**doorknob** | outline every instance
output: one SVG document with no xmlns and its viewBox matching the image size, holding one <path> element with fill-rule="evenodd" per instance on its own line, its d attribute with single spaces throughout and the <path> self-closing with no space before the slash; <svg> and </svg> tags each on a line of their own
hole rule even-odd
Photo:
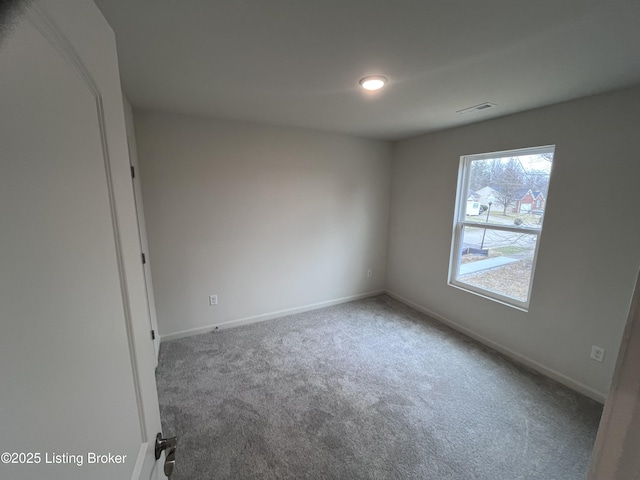
<svg viewBox="0 0 640 480">
<path fill-rule="evenodd" d="M 159 459 L 163 450 L 167 450 L 165 457 L 164 472 L 167 477 L 170 477 L 173 472 L 175 465 L 175 454 L 177 443 L 177 437 L 163 438 L 161 433 L 158 433 L 156 438 L 155 451 L 155 457 L 157 461 Z"/>
<path fill-rule="evenodd" d="M 166 456 L 164 466 L 164 472 L 167 477 L 170 477 L 173 472 L 175 465 L 175 451 L 176 451 L 175 447 L 174 447 L 169 450 L 167 455 Z"/>
</svg>

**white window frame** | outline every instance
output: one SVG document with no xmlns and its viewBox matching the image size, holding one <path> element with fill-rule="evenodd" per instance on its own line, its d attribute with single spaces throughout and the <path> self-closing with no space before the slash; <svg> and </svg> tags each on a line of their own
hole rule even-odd
<svg viewBox="0 0 640 480">
<path fill-rule="evenodd" d="M 485 298 L 527 312 L 530 304 L 541 236 L 544 224 L 539 229 L 529 227 L 488 224 L 467 221 L 465 217 L 466 209 L 466 192 L 468 192 L 470 170 L 469 166 L 472 161 L 540 154 L 545 153 L 554 153 L 555 161 L 555 145 L 548 145 L 544 146 L 524 148 L 479 154 L 461 155 L 459 169 L 456 200 L 448 278 L 448 285 Z M 465 226 L 473 228 L 485 228 L 491 230 L 503 231 L 536 235 L 536 241 L 527 298 L 524 302 L 518 299 L 485 289 L 457 280 L 459 267 L 459 261 L 462 244 L 462 233 Z M 545 212 L 548 205 L 548 195 L 545 202 Z"/>
</svg>

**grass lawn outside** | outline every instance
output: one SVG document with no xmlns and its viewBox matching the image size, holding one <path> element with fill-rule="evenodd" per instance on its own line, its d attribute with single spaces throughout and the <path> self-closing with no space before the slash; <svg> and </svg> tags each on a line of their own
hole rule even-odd
<svg viewBox="0 0 640 480">
<path fill-rule="evenodd" d="M 466 275 L 458 277 L 459 281 L 494 292 L 514 298 L 521 301 L 526 301 L 528 295 L 532 263 L 531 259 L 524 259 L 513 263 L 496 268 Z"/>
</svg>

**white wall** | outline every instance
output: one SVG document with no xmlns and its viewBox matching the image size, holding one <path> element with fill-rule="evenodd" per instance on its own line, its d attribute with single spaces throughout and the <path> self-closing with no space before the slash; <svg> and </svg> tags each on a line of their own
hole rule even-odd
<svg viewBox="0 0 640 480">
<path fill-rule="evenodd" d="M 637 454 L 640 450 L 640 393 L 640 274 L 637 281 L 633 300 L 625 330 L 609 395 L 606 402 L 594 448 L 589 475 L 589 480 L 640 480 L 640 458 Z"/>
<path fill-rule="evenodd" d="M 162 336 L 245 318 L 381 290 L 385 287 L 390 187 L 391 144 L 332 134 L 135 110 L 135 123 L 159 328 Z M 209 294 L 218 294 L 219 304 L 213 308 L 208 305 Z M 365 275 L 368 269 L 374 270 L 371 279 Z"/>
<path fill-rule="evenodd" d="M 640 87 L 596 96 L 402 141 L 395 145 L 390 219 L 390 245 L 387 288 L 392 292 L 458 325 L 504 351 L 508 350 L 569 384 L 597 398 L 605 394 L 609 386 L 640 260 L 640 181 Z M 556 144 L 554 167 L 529 312 L 523 312 L 448 286 L 447 279 L 459 159 L 461 155 L 513 149 L 548 144 Z M 604 364 L 588 359 L 592 343 L 607 349 Z"/>
</svg>

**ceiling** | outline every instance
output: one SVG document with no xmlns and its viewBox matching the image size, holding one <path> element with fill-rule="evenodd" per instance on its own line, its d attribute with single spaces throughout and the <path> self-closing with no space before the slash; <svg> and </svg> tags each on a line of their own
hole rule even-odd
<svg viewBox="0 0 640 480">
<path fill-rule="evenodd" d="M 171 0 L 95 0 L 116 33 L 123 88 L 133 107 L 340 132 L 365 137 L 392 140 L 473 122 L 640 83 L 640 4 L 639 0 Z M 365 93 L 357 83 L 364 75 L 387 75 L 389 84 L 377 94 Z M 455 111 L 484 102 L 496 103 L 497 107 L 460 116 Z"/>
</svg>

